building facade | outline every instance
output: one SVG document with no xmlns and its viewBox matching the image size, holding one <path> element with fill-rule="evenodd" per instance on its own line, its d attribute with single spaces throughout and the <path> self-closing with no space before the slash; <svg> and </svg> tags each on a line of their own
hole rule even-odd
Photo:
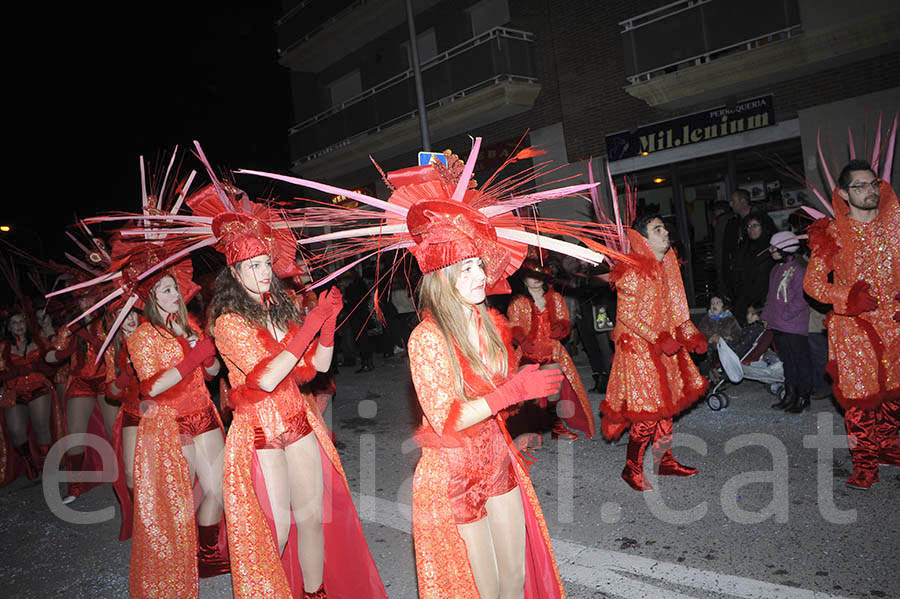
<svg viewBox="0 0 900 599">
<path fill-rule="evenodd" d="M 561 168 L 536 183 L 572 176 L 584 178 L 588 158 L 603 159 L 620 186 L 626 176 L 637 186 L 639 202 L 671 216 L 688 262 L 688 292 L 701 300 L 708 289 L 713 206 L 739 186 L 747 187 L 759 207 L 781 216 L 799 203 L 818 204 L 797 179 L 806 178 L 824 189 L 817 157 L 817 138 L 832 163 L 845 161 L 849 125 L 859 153 L 872 146 L 879 115 L 886 130 L 900 106 L 900 6 L 888 0 L 758 0 L 750 3 L 724 0 L 412 0 L 433 151 L 449 148 L 465 156 L 473 134 L 484 138 L 481 175 L 497 166 L 523 136 Z M 421 147 L 405 0 L 309 0 L 286 2 L 277 26 L 280 63 L 290 69 L 295 123 L 289 132 L 293 173 L 348 186 L 366 186 L 378 193 L 383 191 L 369 155 L 387 170 L 413 165 Z M 583 200 L 561 200 L 544 208 L 545 215 L 590 219 Z"/>
</svg>

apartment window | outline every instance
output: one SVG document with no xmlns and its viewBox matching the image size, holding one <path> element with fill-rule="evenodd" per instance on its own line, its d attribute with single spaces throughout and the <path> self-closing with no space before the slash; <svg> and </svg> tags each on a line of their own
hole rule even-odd
<svg viewBox="0 0 900 599">
<path fill-rule="evenodd" d="M 339 78 L 327 85 L 329 91 L 332 106 L 338 105 L 362 92 L 361 75 L 359 69 L 357 69 Z"/>
<path fill-rule="evenodd" d="M 477 36 L 496 27 L 506 25 L 510 20 L 508 0 L 483 0 L 471 6 L 468 10 L 471 19 L 473 36 Z"/>
<path fill-rule="evenodd" d="M 436 37 L 434 28 L 430 28 L 422 33 L 417 34 L 417 46 L 420 64 L 425 62 L 437 55 L 437 48 Z M 412 60 L 409 48 L 409 41 L 406 41 L 401 44 L 405 54 L 407 62 L 407 68 L 412 67 Z"/>
</svg>

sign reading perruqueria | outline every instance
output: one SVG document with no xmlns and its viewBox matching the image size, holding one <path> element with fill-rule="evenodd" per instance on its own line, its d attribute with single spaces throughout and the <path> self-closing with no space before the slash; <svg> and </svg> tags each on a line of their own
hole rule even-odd
<svg viewBox="0 0 900 599">
<path fill-rule="evenodd" d="M 730 106 L 721 106 L 677 118 L 643 126 L 634 131 L 625 131 L 605 136 L 608 160 L 614 161 L 661 151 L 770 126 L 775 124 L 775 118 L 772 94 L 762 97 L 746 100 Z"/>
</svg>

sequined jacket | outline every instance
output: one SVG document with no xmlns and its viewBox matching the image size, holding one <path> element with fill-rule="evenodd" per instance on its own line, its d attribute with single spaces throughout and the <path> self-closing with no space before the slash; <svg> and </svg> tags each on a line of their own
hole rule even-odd
<svg viewBox="0 0 900 599">
<path fill-rule="evenodd" d="M 839 219 L 820 219 L 809 227 L 809 244 L 812 252 L 804 283 L 804 290 L 817 301 L 833 305 L 833 310 L 826 319 L 829 345 L 829 361 L 825 369 L 832 376 L 834 396 L 843 407 L 874 408 L 884 401 L 900 399 L 900 325 L 892 319 L 900 304 L 895 298 L 900 291 L 900 210 L 894 190 L 886 183 L 882 183 L 879 214 L 872 223 L 862 223 L 851 219 L 843 213 L 845 206 L 836 189 L 833 200 Z M 869 284 L 869 292 L 879 304 L 875 310 L 853 315 L 848 300 L 852 288 L 859 280 Z"/>
<path fill-rule="evenodd" d="M 202 367 L 194 369 L 188 376 L 167 390 L 152 398 L 147 394 L 163 373 L 179 364 L 192 347 L 183 336 L 175 337 L 168 330 L 144 321 L 126 341 L 130 358 L 139 379 L 141 395 L 146 399 L 151 399 L 157 403 L 163 403 L 174 410 L 179 416 L 205 409 L 211 402 L 209 393 L 205 385 Z M 190 327 L 196 331 L 203 331 L 196 321 L 189 319 Z"/>
<path fill-rule="evenodd" d="M 606 396 L 600 407 L 604 418 L 604 433 L 615 425 L 619 435 L 623 429 L 619 424 L 648 420 L 656 420 L 674 416 L 692 404 L 705 392 L 707 381 L 701 376 L 688 354 L 703 337 L 691 321 L 680 270 L 674 250 L 669 250 L 662 261 L 657 260 L 645 238 L 636 231 L 627 230 L 636 264 L 618 263 L 610 275 L 618 297 L 617 320 L 611 337 L 615 344 L 615 352 Z M 653 346 L 665 333 L 683 344 L 680 350 L 672 357 L 661 352 Z"/>
</svg>

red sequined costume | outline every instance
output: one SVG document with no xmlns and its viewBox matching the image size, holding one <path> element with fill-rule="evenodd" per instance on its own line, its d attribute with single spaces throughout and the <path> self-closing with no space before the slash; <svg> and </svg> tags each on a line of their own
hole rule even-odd
<svg viewBox="0 0 900 599">
<path fill-rule="evenodd" d="M 491 417 L 461 431 L 455 430 L 460 408 L 465 400 L 457 395 L 452 380 L 453 370 L 445 339 L 438 326 L 429 316 L 411 334 L 408 346 L 411 373 L 424 418 L 415 438 L 422 447 L 422 455 L 416 467 L 413 485 L 413 530 L 420 599 L 474 599 L 478 596 L 465 545 L 457 530 L 458 522 L 473 521 L 484 516 L 484 504 L 489 497 L 503 494 L 518 485 L 521 492 L 526 524 L 525 596 L 547 599 L 565 596 L 542 511 L 528 475 L 507 432 L 502 417 Z M 475 374 L 455 347 L 465 384 L 473 397 L 485 396 L 507 380 L 499 374 L 490 384 Z M 508 372 L 517 372 L 517 358 L 512 348 L 509 325 L 498 313 L 491 311 L 493 322 L 503 338 L 508 354 Z"/>
<path fill-rule="evenodd" d="M 50 446 L 39 446 L 32 431 L 29 431 L 29 439 L 26 448 L 14 448 L 7 430 L 4 409 L 19 404 L 25 404 L 42 395 L 50 395 L 50 419 L 51 445 L 66 434 L 65 413 L 54 386 L 48 376 L 52 376 L 53 369 L 43 361 L 49 345 L 44 338 L 38 336 L 35 340 L 37 347 L 23 356 L 12 353 L 9 341 L 5 340 L 0 341 L 0 377 L 2 381 L 0 388 L 0 487 L 5 486 L 23 472 L 24 466 L 23 459 L 19 452 L 25 449 L 35 465 L 38 472 L 42 469 L 44 459 Z"/>
<path fill-rule="evenodd" d="M 301 392 L 298 386 L 309 382 L 316 373 L 310 362 L 318 344 L 313 343 L 293 371 L 269 393 L 260 389 L 259 380 L 271 358 L 278 356 L 300 329 L 293 323 L 282 341 L 276 341 L 268 331 L 252 324 L 237 314 L 229 313 L 217 317 L 214 330 L 216 346 L 228 369 L 230 384 L 229 400 L 234 409 L 234 418 L 226 441 L 224 475 L 225 510 L 229 533 L 234 597 L 238 599 L 276 598 L 281 599 L 303 596 L 303 582 L 297 554 L 296 525 L 292 520 L 290 537 L 283 555 L 279 557 L 265 484 L 255 450 L 289 436 L 294 441 L 311 432 L 315 434 L 320 449 L 325 487 L 323 498 L 323 522 L 325 549 L 324 585 L 330 599 L 381 598 L 386 594 L 365 540 L 339 457 L 312 397 Z"/>
<path fill-rule="evenodd" d="M 105 361 L 96 359 L 104 334 L 102 318 L 97 318 L 86 324 L 81 321 L 70 326 L 61 327 L 50 347 L 58 357 L 72 355 L 57 372 L 67 373 L 62 401 L 63 407 L 72 397 L 96 397 L 105 393 Z M 90 447 L 85 447 L 83 453 L 66 455 L 67 469 L 71 471 L 88 471 L 99 472 L 103 470 L 103 464 L 99 453 Z M 111 442 L 108 435 L 99 404 L 95 402 L 88 424 L 87 434 L 100 436 L 107 443 Z M 78 496 L 101 484 L 97 482 L 69 482 L 68 494 Z"/>
<path fill-rule="evenodd" d="M 580 377 L 570 356 L 560 341 L 569 335 L 571 325 L 569 313 L 564 298 L 550 287 L 544 296 L 546 303 L 545 308 L 542 312 L 530 298 L 522 295 L 516 296 L 511 302 L 507 310 L 507 314 L 513 339 L 520 348 L 522 363 L 559 364 L 565 377 L 560 393 L 560 401 L 570 401 L 574 408 L 569 416 L 563 416 L 568 427 L 584 432 L 588 438 L 593 437 L 594 429 L 593 414 L 588 396 Z M 526 343 L 527 349 L 522 344 L 527 339 L 531 343 Z M 569 413 L 564 407 L 563 413 Z"/>
<path fill-rule="evenodd" d="M 652 443 L 655 462 L 661 474 L 689 475 L 691 468 L 679 473 L 671 453 L 672 418 L 694 403 L 706 390 L 707 382 L 700 374 L 688 354 L 702 344 L 705 352 L 705 339 L 691 321 L 677 258 L 673 249 L 669 250 L 661 261 L 656 258 L 647 241 L 639 232 L 629 228 L 628 233 L 635 265 L 620 261 L 612 271 L 610 280 L 617 293 L 618 301 L 616 326 L 611 335 L 616 346 L 607 393 L 601 405 L 603 435 L 608 438 L 617 438 L 627 427 L 631 427 L 626 466 L 621 476 L 636 490 L 650 489 L 642 471 L 643 457 L 648 446 Z M 673 339 L 681 346 L 672 356 L 658 350 L 658 342 L 665 337 Z"/>
<path fill-rule="evenodd" d="M 147 393 L 166 371 L 178 365 L 191 348 L 184 336 L 175 337 L 163 328 L 144 321 L 125 342 L 139 380 L 141 394 L 151 405 L 140 419 L 135 450 L 134 477 L 134 519 L 129 586 L 132 597 L 179 598 L 197 597 L 198 591 L 198 530 L 194 512 L 193 487 L 188 466 L 181 449 L 182 443 L 205 432 L 222 427 L 217 411 L 209 396 L 201 368 L 196 368 L 176 385 L 152 398 Z M 188 323 L 194 331 L 203 331 L 195 321 Z M 219 543 L 224 543 L 224 529 Z"/>
<path fill-rule="evenodd" d="M 97 361 L 98 347 L 105 334 L 103 330 L 102 319 L 96 318 L 85 326 L 80 323 L 69 326 L 62 327 L 58 332 L 51 349 L 56 351 L 57 355 L 71 353 L 71 358 L 69 362 L 69 374 L 63 399 L 67 401 L 72 397 L 92 397 L 103 394 L 105 390 L 105 361 Z"/>
<path fill-rule="evenodd" d="M 898 426 L 900 414 L 900 325 L 892 317 L 898 310 L 897 296 L 900 291 L 900 210 L 895 193 L 888 183 L 882 181 L 878 215 L 872 223 L 863 223 L 849 218 L 847 206 L 837 190 L 832 193 L 836 219 L 818 219 L 808 230 L 812 254 L 803 287 L 812 298 L 834 306 L 826 321 L 828 330 L 829 360 L 826 369 L 832 378 L 834 397 L 845 410 L 845 422 L 855 471 L 848 484 L 865 488 L 878 481 L 878 463 L 900 465 L 900 448 L 898 444 Z M 860 312 L 854 298 L 866 284 L 869 295 L 877 301 L 877 309 Z"/>
</svg>

